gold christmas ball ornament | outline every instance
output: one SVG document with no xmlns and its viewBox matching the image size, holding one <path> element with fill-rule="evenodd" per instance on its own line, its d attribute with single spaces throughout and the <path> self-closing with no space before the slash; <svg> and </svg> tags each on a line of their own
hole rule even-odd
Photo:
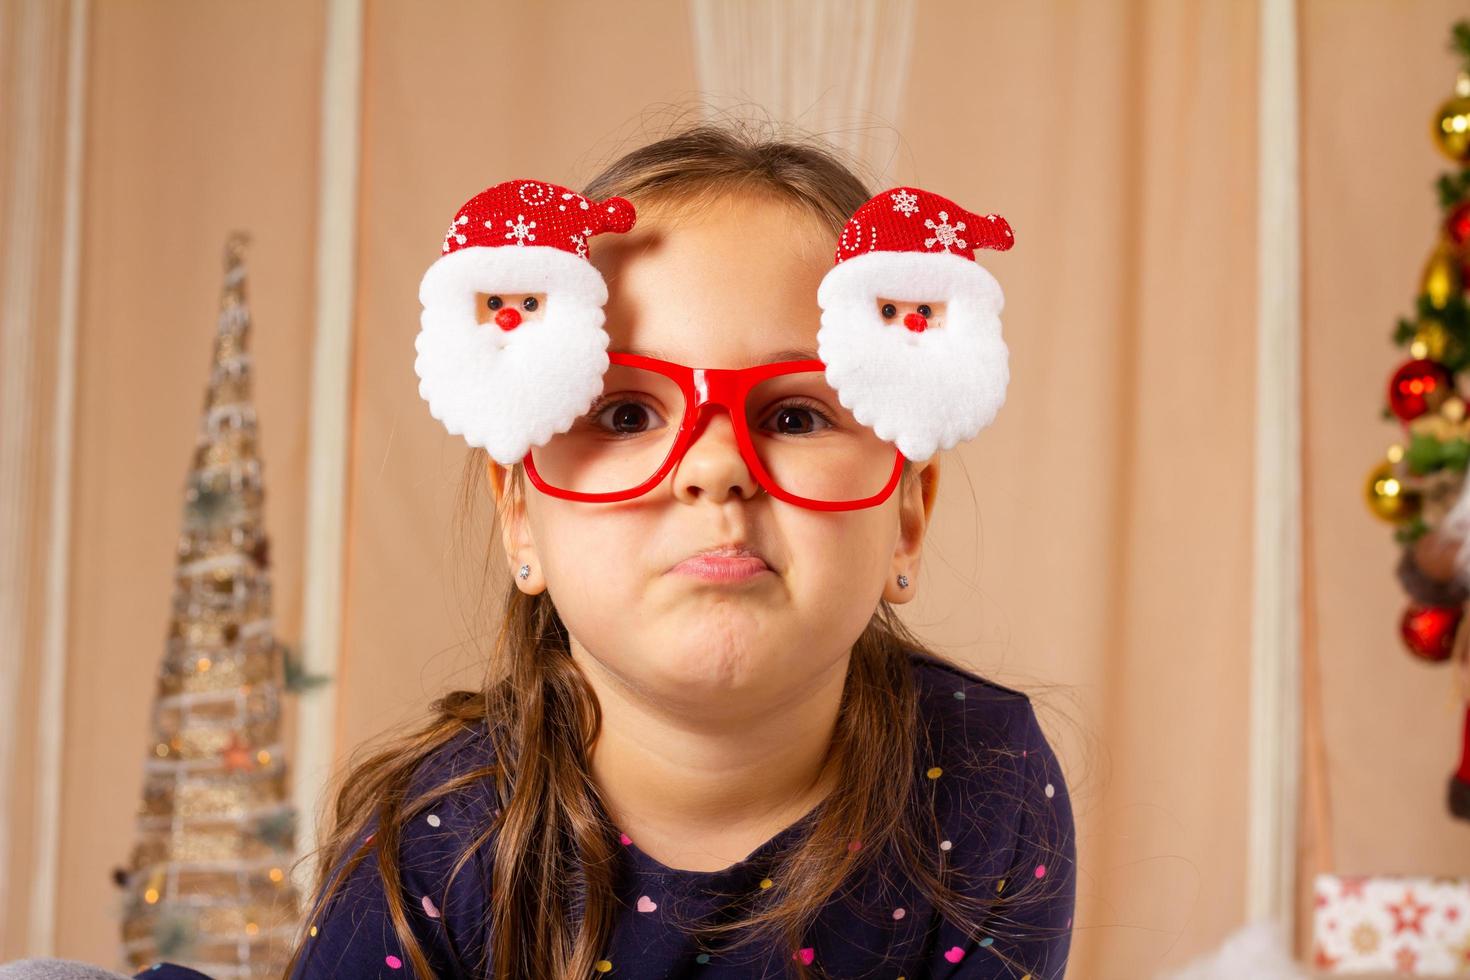
<svg viewBox="0 0 1470 980">
<path fill-rule="evenodd" d="M 1452 298 L 1462 294 L 1464 283 L 1460 251 L 1453 242 L 1442 239 L 1431 254 L 1424 267 L 1421 278 L 1420 291 L 1428 296 L 1431 304 L 1436 310 L 1444 310 Z"/>
<path fill-rule="evenodd" d="M 1396 474 L 1394 464 L 1385 460 L 1374 467 L 1367 480 L 1366 495 L 1370 511 L 1378 518 L 1390 523 L 1399 523 L 1412 519 L 1418 512 L 1420 504 L 1418 495 L 1404 486 Z"/>
<path fill-rule="evenodd" d="M 1410 352 L 1412 357 L 1444 362 L 1451 335 L 1443 322 L 1437 319 L 1427 318 L 1419 323 L 1410 345 Z"/>
<path fill-rule="evenodd" d="M 1431 131 L 1436 147 L 1449 159 L 1458 163 L 1470 163 L 1470 74 L 1462 70 L 1458 73 L 1455 89 L 1455 94 L 1437 109 L 1431 122 Z"/>
</svg>

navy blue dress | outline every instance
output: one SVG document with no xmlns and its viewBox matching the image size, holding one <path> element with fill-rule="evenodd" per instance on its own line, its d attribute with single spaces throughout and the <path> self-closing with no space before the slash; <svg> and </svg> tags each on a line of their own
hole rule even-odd
<svg viewBox="0 0 1470 980">
<path fill-rule="evenodd" d="M 1063 977 L 1070 946 L 1075 899 L 1075 835 L 1069 794 L 1057 761 L 1026 695 L 916 653 L 912 655 L 927 738 L 924 763 L 914 775 L 935 804 L 935 866 L 953 869 L 950 886 L 981 900 L 1006 897 L 973 938 L 952 924 L 895 868 L 881 861 L 833 896 L 796 955 L 834 978 L 1050 980 Z M 610 977 L 723 979 L 785 976 L 779 951 L 750 945 L 727 954 L 707 949 L 664 917 L 710 921 L 735 897 L 772 885 L 773 857 L 811 830 L 821 804 L 737 863 L 715 873 L 673 869 L 645 854 L 624 834 L 616 894 L 622 907 L 599 970 Z M 479 849 L 444 890 L 455 861 L 495 813 L 489 787 L 483 782 L 446 797 L 404 829 L 399 857 L 404 897 L 414 934 L 439 977 L 477 978 L 489 940 L 486 923 L 493 842 Z M 311 928 L 306 950 L 291 980 L 363 977 L 409 980 L 413 970 L 396 937 L 371 852 Z M 426 786 L 485 763 L 488 741 L 483 732 L 465 731 L 426 760 L 414 782 Z M 201 975 L 165 966 L 135 975 L 159 980 L 183 980 Z"/>
</svg>

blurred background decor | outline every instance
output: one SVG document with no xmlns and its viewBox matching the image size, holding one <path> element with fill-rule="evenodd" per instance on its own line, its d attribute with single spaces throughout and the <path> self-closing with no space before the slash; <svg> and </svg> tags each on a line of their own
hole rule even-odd
<svg viewBox="0 0 1470 980">
<path fill-rule="evenodd" d="M 122 927 L 125 960 L 136 971 L 162 960 L 190 966 L 218 980 L 280 977 L 298 924 L 299 900 L 287 870 L 294 857 L 294 813 L 286 778 L 286 750 L 281 738 L 281 703 L 288 686 L 283 647 L 276 641 L 271 614 L 269 539 L 265 526 L 263 477 L 248 344 L 251 324 L 244 253 L 248 237 L 236 232 L 226 243 L 224 279 L 200 429 L 186 484 L 183 527 L 179 535 L 170 624 L 152 708 L 152 739 L 145 763 L 143 791 L 131 861 L 118 875 L 126 896 Z"/>
<path fill-rule="evenodd" d="M 1470 232 L 1470 20 L 1451 25 L 1449 48 L 1460 63 L 1452 94 L 1433 111 L 1428 133 L 1436 149 L 1459 168 L 1434 180 L 1440 214 L 1432 246 L 1420 274 L 1413 317 L 1400 317 L 1390 339 L 1407 355 L 1392 371 L 1381 416 L 1399 423 L 1400 435 L 1370 472 L 1366 490 L 1370 513 L 1391 525 L 1399 551 L 1396 576 L 1408 598 L 1397 623 L 1404 648 L 1421 666 L 1457 662 L 1447 688 L 1461 718 L 1458 761 L 1439 797 L 1452 817 L 1470 821 L 1470 690 L 1462 681 L 1470 628 L 1465 626 L 1464 605 L 1470 597 L 1470 503 L 1465 477 L 1470 457 L 1470 370 L 1470 308 L 1465 301 Z M 1317 873 L 1314 885 L 1312 966 L 1326 975 L 1379 972 L 1419 976 L 1455 976 L 1470 968 L 1470 878 L 1381 872 L 1357 874 Z M 1321 733 L 1312 733 L 1314 750 L 1322 752 Z M 1320 694 L 1312 683 L 1306 696 L 1315 702 Z"/>
</svg>

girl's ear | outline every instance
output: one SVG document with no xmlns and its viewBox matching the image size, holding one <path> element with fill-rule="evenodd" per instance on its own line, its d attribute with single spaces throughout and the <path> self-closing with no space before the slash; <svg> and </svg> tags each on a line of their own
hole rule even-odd
<svg viewBox="0 0 1470 980">
<path fill-rule="evenodd" d="M 525 516 L 523 499 L 509 490 L 511 468 L 502 466 L 487 454 L 486 459 L 487 471 L 494 495 L 497 517 L 513 580 L 517 587 L 528 594 L 537 594 L 545 589 L 545 580 Z"/>
<path fill-rule="evenodd" d="M 883 590 L 883 598 L 894 605 L 912 601 L 917 592 L 916 583 L 922 548 L 937 492 L 939 472 L 937 456 L 931 456 L 928 460 L 914 465 L 911 479 L 905 480 L 901 486 L 899 517 L 900 532 L 893 556 L 888 579 Z"/>
</svg>

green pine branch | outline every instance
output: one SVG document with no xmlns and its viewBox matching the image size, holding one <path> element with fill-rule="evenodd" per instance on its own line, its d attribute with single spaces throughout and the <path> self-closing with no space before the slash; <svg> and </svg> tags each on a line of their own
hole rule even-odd
<svg viewBox="0 0 1470 980">
<path fill-rule="evenodd" d="M 309 673 L 301 658 L 288 646 L 278 643 L 282 651 L 285 687 L 290 693 L 301 694 L 326 684 L 330 682 L 330 675 Z"/>
<path fill-rule="evenodd" d="M 1416 515 L 1412 518 L 1394 529 L 1394 539 L 1401 545 L 1407 546 L 1412 544 L 1429 530 L 1428 526 L 1420 515 Z"/>
<path fill-rule="evenodd" d="M 1463 59 L 1466 70 L 1470 70 L 1470 21 L 1460 20 L 1453 24 L 1451 30 L 1451 40 L 1449 46 L 1451 52 L 1457 54 Z"/>
<path fill-rule="evenodd" d="M 1445 469 L 1449 469 L 1464 472 L 1470 460 L 1470 442 L 1458 437 L 1443 442 L 1427 432 L 1413 435 L 1405 452 L 1404 458 L 1410 473 L 1417 476 L 1423 476 Z"/>
<path fill-rule="evenodd" d="M 1390 335 L 1391 342 L 1401 349 L 1410 345 L 1422 322 L 1433 320 L 1440 322 L 1445 328 L 1450 338 L 1440 362 L 1453 374 L 1470 366 L 1470 309 L 1463 294 L 1451 296 L 1443 308 L 1436 308 L 1427 293 L 1420 293 L 1415 300 L 1415 319 L 1400 317 Z"/>
<path fill-rule="evenodd" d="M 282 809 L 257 818 L 251 827 L 251 834 L 278 852 L 289 852 L 293 849 L 296 826 L 296 816 L 294 810 Z"/>
<path fill-rule="evenodd" d="M 1446 214 L 1470 195 L 1470 170 L 1462 170 L 1458 173 L 1445 172 L 1438 177 L 1435 184 L 1437 190 L 1440 207 Z"/>
</svg>

